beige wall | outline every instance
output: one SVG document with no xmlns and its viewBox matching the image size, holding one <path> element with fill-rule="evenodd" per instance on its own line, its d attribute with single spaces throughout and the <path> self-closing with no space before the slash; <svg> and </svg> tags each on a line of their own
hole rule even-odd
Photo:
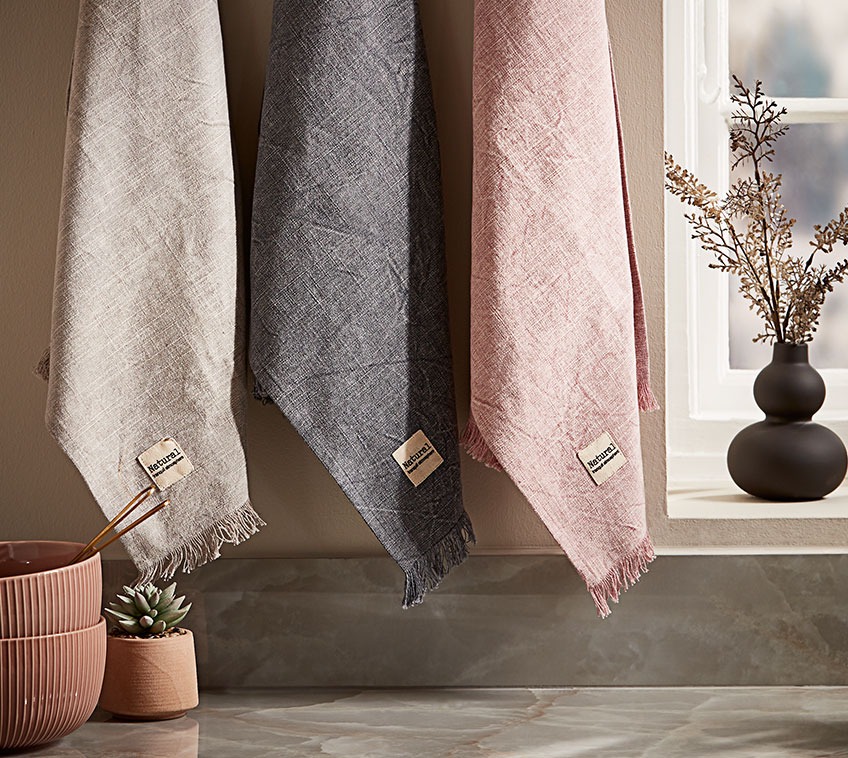
<svg viewBox="0 0 848 758">
<path fill-rule="evenodd" d="M 3 435 L 0 439 L 0 538 L 86 538 L 99 530 L 104 520 L 76 470 L 58 449 L 43 427 L 45 387 L 31 372 L 48 340 L 54 255 L 61 179 L 65 102 L 74 38 L 77 3 L 73 0 L 0 0 L 0 287 L 0 385 Z M 252 500 L 269 527 L 236 550 L 239 557 L 382 555 L 381 547 L 316 459 L 275 409 L 250 402 L 248 462 Z M 660 398 L 664 393 L 663 361 L 662 128 L 662 0 L 607 0 L 629 159 L 636 236 L 644 281 L 654 367 L 654 389 Z M 470 187 L 470 79 L 473 0 L 421 0 L 437 105 L 443 162 L 452 328 L 460 419 L 464 423 L 468 399 L 468 306 Z M 271 12 L 271 0 L 221 0 L 221 6 L 233 122 L 244 188 L 250 188 Z M 464 459 L 466 501 L 479 538 L 478 552 L 556 551 L 550 536 L 507 478 Z M 648 496 L 654 515 L 665 512 L 664 418 L 660 412 L 645 418 L 643 433 Z"/>
</svg>

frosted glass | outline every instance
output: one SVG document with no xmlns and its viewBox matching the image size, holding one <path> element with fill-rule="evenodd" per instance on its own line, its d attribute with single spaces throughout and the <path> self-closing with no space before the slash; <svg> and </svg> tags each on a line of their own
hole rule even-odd
<svg viewBox="0 0 848 758">
<path fill-rule="evenodd" d="M 844 0 L 730 0 L 730 70 L 751 85 L 757 77 L 764 82 L 765 89 L 771 96 L 802 97 L 848 97 L 848 2 Z"/>
</svg>

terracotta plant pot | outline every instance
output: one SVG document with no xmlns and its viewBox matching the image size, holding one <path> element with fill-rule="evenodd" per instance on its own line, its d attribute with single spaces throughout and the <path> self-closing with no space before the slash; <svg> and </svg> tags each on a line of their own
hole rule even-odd
<svg viewBox="0 0 848 758">
<path fill-rule="evenodd" d="M 198 705 L 197 677 L 193 634 L 188 630 L 182 630 L 182 634 L 151 638 L 108 636 L 105 675 L 99 705 L 105 710 L 120 718 L 131 720 L 162 720 L 178 718 Z"/>
<path fill-rule="evenodd" d="M 103 676 L 106 653 L 106 621 L 102 619 L 90 628 L 65 633 L 0 640 L 0 749 L 28 747 L 56 740 L 77 729 L 90 717 L 96 706 Z"/>
<path fill-rule="evenodd" d="M 99 553 L 73 566 L 66 565 L 84 545 L 74 542 L 30 540 L 0 542 L 0 638 L 22 638 L 64 633 L 90 628 L 99 622 L 102 592 L 101 562 Z"/>
</svg>

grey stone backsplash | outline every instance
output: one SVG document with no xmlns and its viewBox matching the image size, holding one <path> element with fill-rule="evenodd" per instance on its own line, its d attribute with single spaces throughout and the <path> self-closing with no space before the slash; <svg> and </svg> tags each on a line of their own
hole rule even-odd
<svg viewBox="0 0 848 758">
<path fill-rule="evenodd" d="M 848 608 L 845 585 L 848 555 L 808 555 L 804 556 L 749 556 L 659 557 L 636 587 L 625 593 L 609 619 L 599 620 L 583 584 L 564 556 L 472 557 L 418 607 L 401 610 L 402 575 L 390 559 L 221 559 L 177 580 L 194 605 L 185 625 L 195 631 L 201 688 L 320 686 L 387 687 L 420 686 L 593 686 L 848 685 Z M 108 594 L 134 578 L 134 568 L 126 560 L 104 563 L 105 588 Z"/>
</svg>

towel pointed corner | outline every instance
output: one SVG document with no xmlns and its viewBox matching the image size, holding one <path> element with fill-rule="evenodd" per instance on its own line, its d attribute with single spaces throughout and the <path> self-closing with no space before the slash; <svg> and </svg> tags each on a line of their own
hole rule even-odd
<svg viewBox="0 0 848 758">
<path fill-rule="evenodd" d="M 588 589 L 594 601 L 599 617 L 604 618 L 608 617 L 611 613 L 609 601 L 617 603 L 621 593 L 633 586 L 648 569 L 648 564 L 654 560 L 655 552 L 650 536 L 646 534 L 642 541 L 627 555 L 618 560 L 602 581 L 593 585 L 587 584 Z"/>
<path fill-rule="evenodd" d="M 154 560 L 137 564 L 138 574 L 134 584 L 139 585 L 154 581 L 159 578 L 169 579 L 179 570 L 186 574 L 203 565 L 220 557 L 220 549 L 225 544 L 239 545 L 260 530 L 266 523 L 254 510 L 250 502 L 246 501 L 238 510 L 219 520 L 166 554 Z"/>
<path fill-rule="evenodd" d="M 503 471 L 503 467 L 489 447 L 482 433 L 477 425 L 473 415 L 469 415 L 468 421 L 460 438 L 460 442 L 466 451 L 472 458 L 485 465 L 498 471 Z"/>
<path fill-rule="evenodd" d="M 443 538 L 405 570 L 405 587 L 402 607 L 406 609 L 422 603 L 427 592 L 436 589 L 451 569 L 463 563 L 468 556 L 468 545 L 477 541 L 468 515 L 464 513 L 459 520 Z"/>
</svg>

